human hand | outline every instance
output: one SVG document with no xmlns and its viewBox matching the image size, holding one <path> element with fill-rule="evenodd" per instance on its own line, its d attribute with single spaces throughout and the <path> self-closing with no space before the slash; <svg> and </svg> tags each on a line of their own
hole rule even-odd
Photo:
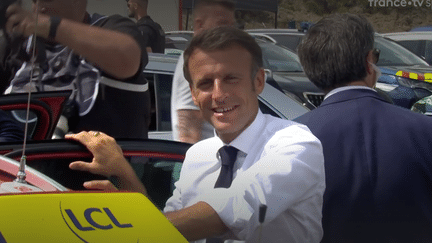
<svg viewBox="0 0 432 243">
<path fill-rule="evenodd" d="M 92 180 L 94 181 L 89 181 L 84 183 L 83 186 L 87 189 L 92 190 L 96 190 L 113 191 L 117 191 L 118 189 L 108 180 Z"/>
<path fill-rule="evenodd" d="M 67 139 L 72 139 L 80 142 L 87 147 L 87 148 L 94 156 L 92 162 L 75 161 L 70 164 L 68 168 L 75 170 L 87 171 L 94 174 L 102 175 L 107 177 L 114 176 L 126 176 L 125 173 L 130 170 L 128 169 L 129 164 L 123 156 L 122 150 L 115 140 L 115 139 L 101 132 L 94 132 L 81 132 L 77 134 L 69 134 L 64 137 Z"/>
<path fill-rule="evenodd" d="M 7 22 L 6 23 L 6 31 L 10 34 L 20 34 L 26 37 L 36 33 L 36 35 L 46 39 L 48 38 L 50 24 L 49 16 L 39 13 L 37 18 L 36 13 L 31 12 L 22 8 L 19 4 L 12 4 L 7 8 L 6 13 Z"/>
</svg>

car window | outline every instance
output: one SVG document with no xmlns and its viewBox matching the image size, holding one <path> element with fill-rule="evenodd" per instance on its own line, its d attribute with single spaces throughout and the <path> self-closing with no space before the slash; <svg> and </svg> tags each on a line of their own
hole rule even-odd
<svg viewBox="0 0 432 243">
<path fill-rule="evenodd" d="M 375 48 L 381 49 L 380 56 L 378 61 L 377 66 L 402 66 L 423 65 L 429 65 L 425 61 L 410 51 L 399 44 L 389 39 L 378 36 L 375 36 Z"/>
<path fill-rule="evenodd" d="M 297 47 L 303 37 L 303 35 L 275 35 L 271 36 L 277 41 L 277 43 L 290 49 L 291 50 L 296 52 L 297 51 Z"/>
<path fill-rule="evenodd" d="M 173 74 L 145 73 L 145 76 L 149 83 L 149 87 L 151 98 L 151 120 L 150 124 L 149 131 L 171 131 L 171 120 L 170 103 L 172 84 Z"/>
<path fill-rule="evenodd" d="M 175 188 L 174 183 L 179 179 L 182 162 L 169 160 L 165 159 L 156 158 L 140 157 L 133 157 L 128 159 L 129 160 L 136 173 L 145 186 L 150 197 L 157 207 L 161 210 L 163 209 L 168 198 L 172 195 Z"/>
<path fill-rule="evenodd" d="M 155 100 L 158 118 L 158 131 L 168 131 L 172 130 L 171 127 L 171 112 L 170 112 L 172 84 L 173 75 L 165 74 L 155 74 L 155 91 L 157 94 L 157 99 Z"/>
<path fill-rule="evenodd" d="M 424 53 L 425 57 L 424 55 L 426 62 L 428 62 L 430 66 L 431 64 L 432 66 L 432 41 L 428 40 L 427 40 L 425 44 L 425 49 Z"/>
<path fill-rule="evenodd" d="M 424 49 L 426 41 L 422 40 L 401 40 L 403 41 L 398 41 L 399 44 L 403 46 L 417 55 L 421 57 L 424 57 Z"/>
<path fill-rule="evenodd" d="M 264 68 L 269 69 L 274 72 L 303 72 L 303 70 L 298 57 L 295 53 L 283 47 L 267 42 L 260 42 L 259 44 L 262 50 L 264 62 Z"/>
</svg>

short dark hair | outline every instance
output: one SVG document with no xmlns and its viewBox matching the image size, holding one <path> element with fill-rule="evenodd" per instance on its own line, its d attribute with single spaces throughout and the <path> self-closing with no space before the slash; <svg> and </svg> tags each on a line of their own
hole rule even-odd
<svg viewBox="0 0 432 243">
<path fill-rule="evenodd" d="M 217 5 L 221 6 L 230 11 L 234 12 L 235 10 L 235 4 L 233 0 L 195 0 L 194 3 L 193 9 L 194 11 L 202 6 L 212 6 Z"/>
<path fill-rule="evenodd" d="M 224 50 L 236 45 L 240 46 L 249 52 L 252 58 L 251 73 L 251 78 L 253 79 L 257 71 L 263 66 L 262 51 L 260 47 L 252 36 L 242 30 L 228 26 L 222 26 L 206 30 L 195 36 L 194 36 L 184 54 L 184 65 L 183 67 L 185 79 L 192 85 L 192 80 L 190 76 L 189 67 L 189 60 L 191 55 L 195 50 L 199 49 L 206 52 Z"/>
<path fill-rule="evenodd" d="M 148 5 L 146 4 L 148 4 L 148 0 L 137 0 L 137 2 L 144 4 Z M 129 2 L 129 0 L 126 0 L 126 2 Z"/>
<path fill-rule="evenodd" d="M 325 91 L 329 91 L 337 87 L 343 86 L 353 81 L 363 80 L 366 76 L 366 59 L 369 52 L 373 49 L 374 41 L 374 31 L 372 26 L 368 20 L 363 16 L 352 14 L 334 14 L 321 20 L 310 29 L 298 47 L 298 54 L 302 65 L 307 76 L 314 84 Z"/>
</svg>

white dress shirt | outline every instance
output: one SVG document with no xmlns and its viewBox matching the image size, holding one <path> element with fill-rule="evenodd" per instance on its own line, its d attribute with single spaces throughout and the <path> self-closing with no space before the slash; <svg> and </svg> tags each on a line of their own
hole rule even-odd
<svg viewBox="0 0 432 243">
<path fill-rule="evenodd" d="M 306 126 L 290 121 L 263 114 L 260 111 L 253 123 L 230 144 L 240 150 L 234 166 L 234 173 L 231 188 L 213 188 L 222 167 L 217 150 L 224 145 L 220 138 L 214 137 L 198 142 L 188 150 L 173 196 L 167 202 L 164 211 L 169 212 L 191 206 L 201 201 L 208 203 L 218 214 L 230 231 L 221 238 L 228 239 L 224 242 L 258 242 L 259 234 L 258 210 L 261 203 L 267 205 L 267 212 L 262 230 L 261 242 L 277 243 L 296 242 L 319 242 L 323 234 L 321 224 L 323 195 L 325 187 L 324 161 L 321 143 L 309 130 Z M 203 240 L 195 242 L 206 242 Z"/>
</svg>

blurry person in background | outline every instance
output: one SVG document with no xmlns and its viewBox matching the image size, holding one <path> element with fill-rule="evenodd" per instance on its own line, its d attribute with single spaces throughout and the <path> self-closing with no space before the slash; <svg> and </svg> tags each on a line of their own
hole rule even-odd
<svg viewBox="0 0 432 243">
<path fill-rule="evenodd" d="M 128 16 L 137 20 L 137 25 L 143 36 L 145 45 L 148 52 L 159 53 L 164 53 L 165 47 L 165 33 L 161 26 L 157 23 L 149 16 L 147 12 L 148 6 L 148 0 L 126 0 L 128 8 Z"/>
<path fill-rule="evenodd" d="M 194 104 L 190 90 L 189 84 L 184 76 L 183 69 L 183 55 L 181 55 L 177 64 L 173 79 L 171 101 L 171 121 L 174 140 L 190 143 L 195 143 L 203 139 L 214 136 L 214 129 L 203 117 L 198 107 Z M 231 0 L 196 0 L 193 11 L 194 21 L 194 36 L 205 30 L 220 26 L 235 26 L 235 3 Z"/>
</svg>

